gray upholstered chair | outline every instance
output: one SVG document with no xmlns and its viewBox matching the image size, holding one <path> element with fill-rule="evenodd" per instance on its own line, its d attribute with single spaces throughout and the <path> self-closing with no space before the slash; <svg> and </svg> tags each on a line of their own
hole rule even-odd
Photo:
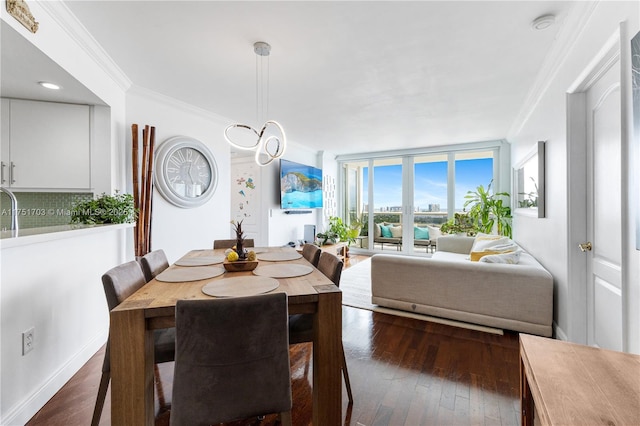
<svg viewBox="0 0 640 426">
<path fill-rule="evenodd" d="M 302 254 L 304 258 L 308 261 L 315 267 L 317 267 L 321 252 L 322 252 L 320 248 L 314 244 L 304 244 L 302 248 Z"/>
<path fill-rule="evenodd" d="M 102 280 L 109 311 L 115 308 L 123 301 L 147 283 L 140 265 L 137 261 L 130 261 L 109 270 L 102 276 Z M 155 363 L 169 362 L 174 360 L 175 346 L 175 328 L 154 330 L 154 349 Z M 106 347 L 102 370 L 101 379 L 91 424 L 94 426 L 99 424 L 100 419 L 110 379 L 110 343 L 108 339 Z"/>
<path fill-rule="evenodd" d="M 287 324 L 288 314 L 287 297 L 285 293 L 273 293 L 255 296 L 202 300 L 178 300 L 176 304 L 176 352 L 170 426 L 191 426 L 215 424 L 272 413 L 280 413 L 283 424 L 291 424 L 290 412 L 292 405 L 290 368 Z"/>
<path fill-rule="evenodd" d="M 169 267 L 168 261 L 164 251 L 161 249 L 159 249 L 148 253 L 141 257 L 139 261 L 143 271 L 145 278 L 147 282 L 151 281 L 157 275 Z"/>
<path fill-rule="evenodd" d="M 289 317 L 289 340 L 290 344 L 309 342 L 313 342 L 313 316 L 310 314 L 296 314 Z M 337 256 L 327 252 L 321 252 L 317 267 L 323 274 L 339 287 L 343 263 Z M 344 350 L 341 343 L 342 361 L 342 371 L 350 403 L 352 403 L 353 399 Z"/>
<path fill-rule="evenodd" d="M 237 241 L 236 239 L 224 239 L 220 240 L 214 240 L 214 243 L 213 248 L 216 249 L 224 249 L 231 248 L 235 246 Z M 244 242 L 243 246 L 246 248 L 254 247 L 254 240 L 252 239 L 245 239 Z"/>
</svg>

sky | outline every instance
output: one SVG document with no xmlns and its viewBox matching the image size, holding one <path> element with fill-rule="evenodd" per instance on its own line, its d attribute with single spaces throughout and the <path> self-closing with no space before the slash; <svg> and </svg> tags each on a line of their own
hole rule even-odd
<svg viewBox="0 0 640 426">
<path fill-rule="evenodd" d="M 447 161 L 441 162 L 419 163 L 415 165 L 414 205 L 418 208 L 426 210 L 429 204 L 439 204 L 442 212 L 447 210 Z M 491 181 L 493 173 L 493 158 L 485 158 L 484 159 L 456 160 L 456 210 L 461 210 L 465 201 L 464 197 L 468 191 L 474 191 L 480 185 L 487 187 Z M 389 166 L 375 166 L 374 208 L 400 206 L 402 205 L 402 174 L 401 165 L 393 165 Z M 368 171 L 365 167 L 364 176 L 365 200 L 367 199 Z"/>
</svg>

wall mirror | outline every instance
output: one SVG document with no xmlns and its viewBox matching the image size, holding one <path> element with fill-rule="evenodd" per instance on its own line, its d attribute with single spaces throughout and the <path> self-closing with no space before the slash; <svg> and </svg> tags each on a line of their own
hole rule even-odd
<svg viewBox="0 0 640 426">
<path fill-rule="evenodd" d="M 523 160 L 514 167 L 513 183 L 514 187 L 512 200 L 514 200 L 513 211 L 518 214 L 542 218 L 545 216 L 545 141 L 539 141 L 531 152 L 526 155 Z"/>
</svg>

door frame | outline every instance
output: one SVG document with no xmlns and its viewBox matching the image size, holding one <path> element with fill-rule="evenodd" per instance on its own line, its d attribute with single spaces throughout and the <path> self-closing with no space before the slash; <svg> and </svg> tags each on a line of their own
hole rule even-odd
<svg viewBox="0 0 640 426">
<path fill-rule="evenodd" d="M 616 61 L 620 61 L 621 119 L 621 154 L 624 159 L 629 151 L 629 135 L 626 129 L 626 114 L 627 92 L 630 88 L 625 77 L 626 62 L 621 41 L 626 39 L 625 23 L 621 23 L 617 29 L 609 38 L 600 50 L 569 87 L 566 93 L 567 121 L 567 248 L 568 307 L 568 327 L 565 335 L 557 335 L 561 339 L 583 344 L 587 344 L 588 332 L 587 318 L 588 312 L 587 285 L 587 257 L 578 249 L 578 244 L 587 241 L 587 153 L 586 92 Z M 628 268 L 628 261 L 624 253 L 627 242 L 628 222 L 626 217 L 628 213 L 624 206 L 629 172 L 627 164 L 624 160 L 621 164 L 621 191 L 623 195 L 622 218 L 622 241 L 623 255 L 621 260 L 622 274 L 622 320 L 623 350 L 628 350 L 627 325 L 628 312 L 627 305 L 628 288 L 627 284 Z"/>
</svg>

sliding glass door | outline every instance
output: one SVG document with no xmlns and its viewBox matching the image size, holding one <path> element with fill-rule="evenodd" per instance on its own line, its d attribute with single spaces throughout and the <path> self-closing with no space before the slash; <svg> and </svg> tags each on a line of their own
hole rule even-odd
<svg viewBox="0 0 640 426">
<path fill-rule="evenodd" d="M 402 155 L 342 162 L 343 192 L 343 218 L 350 223 L 357 221 L 362 224 L 360 237 L 354 247 L 377 252 L 393 251 L 406 253 L 427 254 L 433 252 L 440 225 L 453 217 L 455 213 L 464 211 L 465 194 L 469 191 L 475 191 L 480 184 L 486 188 L 498 173 L 495 160 L 498 149 L 486 149 Z"/>
</svg>

